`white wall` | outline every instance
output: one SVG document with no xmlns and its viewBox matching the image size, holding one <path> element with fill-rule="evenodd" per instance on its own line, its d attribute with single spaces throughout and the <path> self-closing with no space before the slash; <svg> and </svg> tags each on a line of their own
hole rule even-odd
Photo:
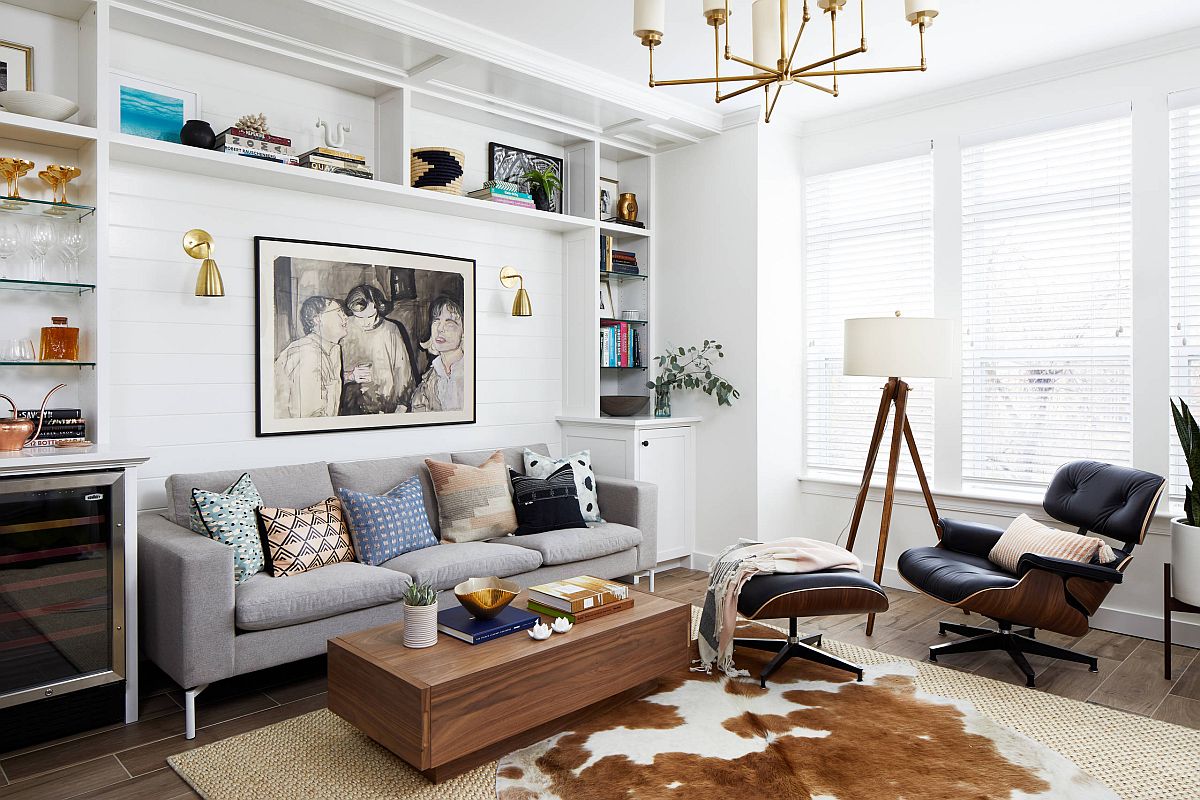
<svg viewBox="0 0 1200 800">
<path fill-rule="evenodd" d="M 127 165 L 116 164 L 111 179 L 111 225 L 108 272 L 111 320 L 111 444 L 149 454 L 152 460 L 140 471 L 139 507 L 164 506 L 163 478 L 175 472 L 260 466 L 312 460 L 337 460 L 559 441 L 558 415 L 562 405 L 563 245 L 559 234 L 404 210 Z M 253 237 L 257 235 L 337 242 L 435 253 L 477 259 L 477 424 L 471 425 L 255 439 L 255 354 Z M 373 153 L 373 104 L 369 98 L 276 73 L 231 64 L 223 60 L 122 34 L 113 48 L 118 67 L 136 72 L 138 64 L 154 64 L 160 79 L 200 89 L 206 116 L 218 131 L 241 114 L 265 111 L 275 130 L 306 144 L 316 144 L 316 114 L 354 123 L 350 147 Z M 219 300 L 192 296 L 198 265 L 179 248 L 183 232 L 197 226 L 212 232 L 227 294 Z M 512 292 L 499 285 L 498 272 L 503 264 L 519 265 L 538 313 L 532 318 L 511 318 Z M 464 125 L 456 142 L 475 164 L 486 164 L 486 136 Z"/>
<path fill-rule="evenodd" d="M 1168 92 L 1200 86 L 1200 49 L 1192 48 L 1150 56 L 1142 46 L 1021 73 L 877 110 L 824 120 L 809 126 L 803 139 L 806 170 L 815 172 L 844 161 L 864 159 L 916 141 L 934 139 L 935 168 L 935 269 L 938 275 L 937 314 L 959 316 L 955 288 L 961 264 L 960 136 L 1119 103 L 1133 104 L 1134 221 L 1133 226 L 1134 297 L 1134 464 L 1167 475 L 1169 434 L 1168 396 Z M 1125 584 L 1113 590 L 1095 625 L 1156 638 L 1160 636 L 1162 563 L 1170 558 L 1165 522 L 1160 520 L 1128 571 Z M 812 482 L 788 512 L 811 523 L 811 531 L 832 539 L 848 523 L 854 493 L 846 488 Z M 961 436 L 954 384 L 943 382 L 938 393 L 934 490 L 954 494 L 961 489 L 957 473 L 944 465 L 957 464 Z M 891 582 L 896 584 L 895 558 L 908 547 L 933 543 L 934 535 L 922 506 L 897 509 L 886 560 Z M 871 504 L 855 549 L 864 561 L 873 562 L 879 505 Z M 1011 505 L 975 518 L 1003 526 L 1023 506 Z M 979 508 L 969 500 L 942 496 L 941 510 Z M 1200 626 L 1191 625 L 1182 640 L 1200 644 Z M 863 431 L 864 451 L 869 431 Z"/>
</svg>

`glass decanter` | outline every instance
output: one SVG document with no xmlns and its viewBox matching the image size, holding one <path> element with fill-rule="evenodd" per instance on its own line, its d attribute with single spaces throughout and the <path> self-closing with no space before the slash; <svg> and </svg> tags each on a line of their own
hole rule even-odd
<svg viewBox="0 0 1200 800">
<path fill-rule="evenodd" d="M 55 316 L 51 318 L 52 325 L 41 329 L 40 353 L 39 359 L 43 361 L 77 361 L 79 356 L 79 328 L 67 327 L 68 317 Z"/>
</svg>

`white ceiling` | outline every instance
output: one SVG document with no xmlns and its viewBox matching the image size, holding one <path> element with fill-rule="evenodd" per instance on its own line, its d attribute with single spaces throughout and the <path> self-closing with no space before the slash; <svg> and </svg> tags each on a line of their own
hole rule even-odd
<svg viewBox="0 0 1200 800">
<path fill-rule="evenodd" d="M 848 76 L 842 79 L 839 99 L 799 86 L 788 88 L 777 113 L 798 120 L 818 118 L 1199 26 L 1200 2 L 1175 2 L 1140 5 L 1124 0 L 1055 0 L 1032 5 L 1003 0 L 944 0 L 942 13 L 927 35 L 928 72 L 893 75 Z M 531 47 L 581 62 L 644 87 L 648 77 L 646 50 L 631 33 L 633 0 L 452 0 L 410 0 L 416 4 Z M 656 53 L 656 78 L 709 76 L 713 67 L 712 29 L 705 24 L 699 0 L 669 0 L 664 44 Z M 916 33 L 904 19 L 904 0 L 866 0 L 868 53 L 842 63 L 848 66 L 884 66 L 918 62 Z M 809 0 L 813 18 L 797 59 L 815 60 L 829 54 L 829 22 Z M 733 0 L 732 41 L 735 53 L 749 55 L 750 0 Z M 713 108 L 712 87 L 663 87 L 656 89 L 705 108 Z M 846 5 L 855 10 L 839 18 L 839 42 L 854 44 L 858 37 L 857 3 Z M 734 111 L 762 101 L 751 94 L 722 104 L 721 111 Z M 799 24 L 799 0 L 793 0 L 792 28 Z M 722 62 L 722 73 L 733 74 L 731 62 Z"/>
</svg>

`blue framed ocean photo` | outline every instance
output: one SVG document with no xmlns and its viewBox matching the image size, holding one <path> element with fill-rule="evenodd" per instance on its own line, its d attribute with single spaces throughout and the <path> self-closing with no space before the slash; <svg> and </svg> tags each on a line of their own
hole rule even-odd
<svg viewBox="0 0 1200 800">
<path fill-rule="evenodd" d="M 113 72 L 117 119 L 121 133 L 167 142 L 180 143 L 180 131 L 186 120 L 198 118 L 199 100 L 196 93 L 134 76 Z"/>
</svg>

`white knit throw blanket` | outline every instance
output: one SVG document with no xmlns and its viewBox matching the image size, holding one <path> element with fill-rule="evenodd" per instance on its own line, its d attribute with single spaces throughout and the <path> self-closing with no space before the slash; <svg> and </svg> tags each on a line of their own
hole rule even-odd
<svg viewBox="0 0 1200 800">
<path fill-rule="evenodd" d="M 710 565 L 710 577 L 700 624 L 698 642 L 700 658 L 691 669 L 711 674 L 714 665 L 728 676 L 744 676 L 750 673 L 736 668 L 733 661 L 733 641 L 737 618 L 737 600 L 742 586 L 753 575 L 763 573 L 807 573 L 846 568 L 861 571 L 861 561 L 849 551 L 832 543 L 804 538 L 788 538 L 768 543 L 742 541 L 723 550 Z"/>
</svg>

